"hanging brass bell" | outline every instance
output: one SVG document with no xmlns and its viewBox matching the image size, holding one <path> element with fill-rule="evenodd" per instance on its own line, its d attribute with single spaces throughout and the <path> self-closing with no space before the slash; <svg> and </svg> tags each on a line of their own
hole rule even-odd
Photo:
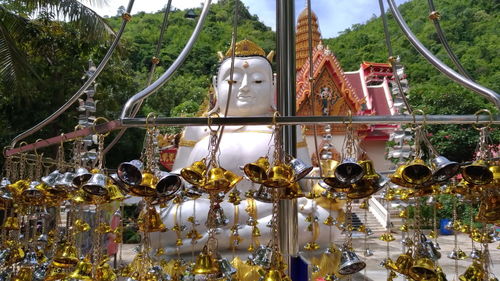
<svg viewBox="0 0 500 281">
<path fill-rule="evenodd" d="M 151 172 L 147 171 L 144 171 L 140 174 L 142 175 L 142 179 L 140 183 L 136 185 L 130 185 L 129 189 L 131 193 L 137 196 L 150 197 L 155 196 L 157 195 L 156 186 L 159 180 L 157 176 Z"/>
<path fill-rule="evenodd" d="M 491 171 L 493 175 L 493 179 L 490 184 L 490 187 L 496 187 L 500 186 L 500 166 L 498 165 L 493 165 L 489 167 L 490 172 Z"/>
<path fill-rule="evenodd" d="M 7 185 L 6 188 L 11 192 L 13 196 L 18 197 L 19 197 L 22 195 L 23 191 L 29 188 L 30 182 L 27 180 L 19 180 L 14 183 Z"/>
<path fill-rule="evenodd" d="M 322 178 L 335 177 L 334 172 L 336 168 L 340 163 L 338 161 L 330 159 L 326 160 L 320 160 L 321 169 L 322 173 L 321 176 Z"/>
<path fill-rule="evenodd" d="M 401 175 L 405 181 L 411 184 L 417 185 L 421 185 L 427 183 L 432 177 L 432 172 L 430 168 L 425 164 L 424 160 L 420 159 L 421 158 L 416 158 L 407 165 L 402 171 Z"/>
<path fill-rule="evenodd" d="M 190 167 L 184 168 L 181 171 L 181 176 L 188 182 L 196 186 L 200 186 L 204 184 L 204 179 L 205 171 L 207 168 L 205 164 L 205 159 L 202 159 L 202 160 L 194 162 Z"/>
<path fill-rule="evenodd" d="M 23 266 L 15 276 L 13 276 L 12 281 L 32 281 L 33 276 L 33 272 L 31 268 Z"/>
<path fill-rule="evenodd" d="M 280 197 L 280 198 L 285 199 L 295 199 L 305 197 L 305 195 L 302 190 L 302 188 L 298 182 L 295 182 L 291 184 L 290 187 L 286 188 L 283 190 L 283 194 Z"/>
<path fill-rule="evenodd" d="M 101 261 L 101 263 L 96 269 L 96 280 L 103 281 L 113 281 L 117 280 L 117 276 L 113 269 L 111 267 L 107 262 L 107 260 L 103 261 L 105 262 Z M 145 281 L 151 281 L 153 280 L 148 280 L 147 277 Z"/>
<path fill-rule="evenodd" d="M 214 275 L 220 273 L 218 263 L 210 254 L 207 247 L 206 245 L 197 257 L 195 264 L 192 270 L 193 274 L 198 275 Z"/>
<path fill-rule="evenodd" d="M 489 183 L 493 180 L 493 172 L 489 168 L 489 166 L 486 161 L 482 160 L 478 160 L 467 166 L 463 167 L 462 171 L 462 175 L 465 180 L 470 183 L 477 185 L 485 185 Z"/>
<path fill-rule="evenodd" d="M 400 255 L 397 259 L 395 264 L 397 265 L 397 269 L 393 271 L 395 271 L 399 273 L 404 275 L 408 275 L 411 267 L 412 267 L 414 261 L 413 260 L 412 254 L 413 254 L 411 247 L 406 253 Z"/>
<path fill-rule="evenodd" d="M 161 218 L 159 214 L 154 207 L 148 207 L 140 213 L 138 220 L 139 230 L 145 232 L 163 232 L 167 230 L 165 225 L 163 223 Z"/>
<path fill-rule="evenodd" d="M 341 252 L 341 258 L 338 270 L 338 273 L 344 275 L 350 275 L 358 272 L 362 270 L 366 267 L 366 263 L 364 261 L 360 260 L 356 253 L 344 247 Z"/>
<path fill-rule="evenodd" d="M 64 279 L 67 275 L 66 271 L 62 268 L 57 266 L 51 265 L 48 269 L 43 280 L 46 281 L 52 281 Z"/>
<path fill-rule="evenodd" d="M 92 275 L 92 263 L 91 263 L 89 258 L 84 258 L 83 260 L 79 261 L 74 271 L 70 273 L 67 277 L 68 279 L 72 280 L 85 281 L 89 281 L 93 280 Z"/>
<path fill-rule="evenodd" d="M 280 270 L 273 269 L 269 269 L 271 270 L 266 271 L 264 275 L 265 276 L 262 276 L 261 280 L 266 281 L 282 281 L 282 272 L 278 271 Z"/>
<path fill-rule="evenodd" d="M 99 196 L 103 196 L 107 195 L 107 191 L 106 187 L 107 179 L 106 175 L 102 174 L 101 172 L 97 172 L 97 173 L 92 174 L 91 178 L 82 187 L 83 190 L 88 193 L 92 195 Z"/>
<path fill-rule="evenodd" d="M 272 167 L 271 167 L 269 172 L 267 176 L 267 180 L 264 181 L 264 185 L 268 187 L 279 188 L 284 188 L 290 186 L 293 180 L 293 171 L 289 165 L 283 163 L 279 163 Z"/>
<path fill-rule="evenodd" d="M 19 219 L 16 215 L 15 217 L 7 217 L 4 222 L 3 227 L 4 229 L 9 230 L 19 230 L 21 229 Z"/>
<path fill-rule="evenodd" d="M 113 201 L 121 201 L 125 200 L 126 197 L 125 196 L 117 185 L 113 184 L 113 182 L 112 180 L 108 180 L 108 184 L 106 186 L 107 191 L 106 196 L 106 197 L 110 202 Z"/>
<path fill-rule="evenodd" d="M 244 172 L 247 177 L 253 182 L 258 183 L 263 183 L 266 179 L 267 181 L 267 170 L 269 169 L 270 165 L 269 161 L 267 157 L 260 157 L 260 158 L 255 161 L 256 162 L 246 164 L 244 167 Z"/>
<path fill-rule="evenodd" d="M 431 259 L 427 258 L 419 258 L 414 261 L 414 262 L 411 268 L 410 267 L 409 275 L 410 277 L 416 280 L 433 280 L 437 279 L 437 274 L 435 270 L 435 265 L 433 261 Z"/>
<path fill-rule="evenodd" d="M 224 173 L 224 177 L 230 182 L 229 189 L 231 189 L 237 185 L 243 178 L 244 177 L 239 176 L 231 171 L 227 170 Z"/>
<path fill-rule="evenodd" d="M 485 274 L 483 266 L 478 262 L 474 261 L 466 270 L 463 274 L 459 276 L 459 280 L 462 281 L 483 281 L 485 278 Z"/>
<path fill-rule="evenodd" d="M 159 196 L 164 197 L 169 197 L 171 196 L 179 190 L 182 182 L 178 174 L 171 173 L 162 171 L 158 173 L 158 176 L 159 180 L 156 186 L 156 190 Z"/>
<path fill-rule="evenodd" d="M 77 249 L 75 246 L 65 242 L 66 243 L 61 243 L 56 250 L 56 251 L 53 258 L 53 263 L 55 266 L 67 268 L 65 267 L 71 267 L 77 264 L 79 260 L 78 258 Z"/>
<path fill-rule="evenodd" d="M 76 169 L 74 176 L 72 180 L 73 185 L 77 187 L 80 187 L 88 181 L 92 176 L 92 175 L 86 168 L 80 167 Z"/>
<path fill-rule="evenodd" d="M 213 167 L 215 168 L 211 168 L 208 172 L 208 178 L 206 182 L 202 187 L 203 188 L 208 191 L 213 192 L 227 191 L 228 190 L 231 183 L 225 176 L 225 174 L 226 170 L 220 167 Z"/>
<path fill-rule="evenodd" d="M 363 168 L 360 164 L 356 163 L 355 159 L 347 158 L 342 161 L 342 163 L 337 166 L 334 172 L 335 176 L 341 183 L 348 184 L 353 184 L 358 182 L 364 176 L 365 172 Z"/>
<path fill-rule="evenodd" d="M 407 165 L 403 164 L 399 166 L 398 167 L 395 172 L 391 175 L 390 176 L 390 181 L 395 184 L 402 187 L 412 188 L 415 185 L 411 184 L 404 179 L 402 175 L 403 170 L 406 169 Z"/>
<path fill-rule="evenodd" d="M 431 160 L 431 164 L 433 171 L 432 177 L 434 181 L 438 182 L 442 182 L 447 180 L 451 178 L 457 174 L 460 169 L 460 164 L 456 162 L 448 160 L 446 157 L 442 156 L 437 156 L 437 157 Z"/>
<path fill-rule="evenodd" d="M 23 199 L 31 204 L 34 204 L 41 203 L 40 201 L 43 197 L 44 196 L 44 192 L 40 189 L 37 187 L 41 184 L 40 183 L 36 181 L 32 181 L 27 189 L 25 189 L 22 193 L 22 195 Z"/>
<path fill-rule="evenodd" d="M 90 225 L 84 221 L 80 219 L 76 219 L 78 220 L 75 220 L 74 225 L 77 231 L 81 232 L 85 232 L 90 230 Z"/>
<path fill-rule="evenodd" d="M 117 174 L 120 180 L 129 185 L 136 186 L 134 185 L 139 185 L 143 179 L 143 177 L 142 173 L 144 168 L 144 164 L 139 160 L 133 160 L 129 162 L 124 162 L 119 165 L 117 170 Z"/>
</svg>

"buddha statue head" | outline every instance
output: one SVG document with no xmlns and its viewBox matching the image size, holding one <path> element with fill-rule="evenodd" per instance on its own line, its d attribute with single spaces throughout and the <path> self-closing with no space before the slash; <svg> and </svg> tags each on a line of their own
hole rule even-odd
<svg viewBox="0 0 500 281">
<path fill-rule="evenodd" d="M 216 103 L 213 110 L 223 116 L 226 111 L 226 105 L 228 106 L 227 113 L 228 116 L 262 116 L 271 115 L 274 110 L 275 90 L 274 78 L 270 61 L 271 61 L 274 53 L 272 52 L 266 55 L 263 49 L 253 42 L 248 40 L 243 40 L 236 43 L 235 49 L 234 70 L 232 81 L 230 76 L 231 72 L 231 55 L 232 51 L 230 47 L 224 56 L 220 51 L 219 54 L 221 63 L 217 74 L 213 80 L 216 98 Z M 231 95 L 229 99 L 230 86 L 231 88 Z"/>
</svg>

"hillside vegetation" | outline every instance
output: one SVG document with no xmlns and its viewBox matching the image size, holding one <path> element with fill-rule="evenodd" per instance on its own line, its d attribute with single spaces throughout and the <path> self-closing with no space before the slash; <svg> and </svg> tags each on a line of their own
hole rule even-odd
<svg viewBox="0 0 500 281">
<path fill-rule="evenodd" d="M 30 21 L 30 41 L 21 43 L 28 55 L 27 59 L 42 79 L 38 80 L 31 76 L 25 76 L 16 88 L 0 83 L 0 140 L 2 145 L 7 144 L 14 136 L 42 120 L 65 102 L 83 83 L 81 77 L 91 58 L 96 64 L 102 59 L 111 42 L 82 40 L 82 32 L 74 24 L 56 21 L 53 15 L 41 14 L 39 18 Z M 192 116 L 197 113 L 207 97 L 211 80 L 218 66 L 217 51 L 227 51 L 230 42 L 232 29 L 233 0 L 219 0 L 211 9 L 205 26 L 191 53 L 183 65 L 167 84 L 145 102 L 139 115 L 144 116 L 153 110 L 163 116 Z M 453 49 L 469 73 L 480 83 L 498 92 L 500 88 L 500 50 L 498 46 L 500 25 L 500 6 L 497 1 L 483 0 L 435 0 L 442 17 L 441 23 Z M 163 11 L 151 14 L 143 13 L 135 14 L 128 25 L 119 49 L 99 78 L 96 97 L 99 101 L 97 116 L 104 116 L 110 119 L 118 118 L 123 104 L 131 96 L 146 87 L 147 81 L 163 18 Z M 422 59 L 405 39 L 389 15 L 390 27 L 394 52 L 399 55 L 408 75 L 411 89 L 410 100 L 414 107 L 423 109 L 427 114 L 471 114 L 485 107 L 493 110 L 493 106 L 477 95 L 451 82 Z M 345 71 L 358 69 L 361 61 L 386 61 L 387 55 L 380 18 L 374 18 L 365 24 L 354 25 L 336 38 L 323 40 L 335 52 Z M 184 18 L 186 11 L 176 10 L 170 13 L 167 29 L 159 56 L 160 61 L 153 81 L 169 67 L 183 48 L 196 24 L 196 20 Z M 444 154 L 458 160 L 470 159 L 477 141 L 477 132 L 465 126 L 447 126 L 431 126 L 432 140 Z M 445 62 L 451 65 L 435 34 L 433 25 L 427 18 L 426 1 L 416 0 L 403 4 L 401 10 L 413 30 L 426 46 Z M 275 33 L 240 4 L 238 19 L 238 40 L 246 38 L 257 42 L 266 52 L 275 49 Z M 136 158 L 142 145 L 143 130 L 130 129 L 122 140 L 107 156 L 108 167 L 113 167 L 122 161 Z M 73 129 L 76 124 L 76 110 L 70 109 L 68 113 L 27 141 L 32 142 L 38 138 L 47 138 Z M 121 23 L 121 16 L 106 19 L 116 31 Z M 497 129 L 493 139 L 497 144 L 500 138 Z M 198 15 L 202 9 L 195 9 Z M 112 135 L 105 140 L 112 140 Z"/>
</svg>

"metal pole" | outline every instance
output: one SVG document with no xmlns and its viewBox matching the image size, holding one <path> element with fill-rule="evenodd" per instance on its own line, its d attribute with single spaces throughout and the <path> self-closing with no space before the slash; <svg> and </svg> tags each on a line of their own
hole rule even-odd
<svg viewBox="0 0 500 281">
<path fill-rule="evenodd" d="M 122 23 L 120 28 L 113 42 L 108 51 L 92 76 L 88 78 L 82 86 L 70 99 L 51 115 L 33 127 L 18 135 L 11 141 L 11 147 L 15 146 L 17 142 L 33 134 L 41 129 L 53 121 L 73 105 L 73 104 L 95 80 L 100 74 L 104 68 L 107 64 L 118 44 L 124 31 L 126 26 L 130 19 L 130 13 L 134 4 L 134 0 L 129 0 L 129 3 L 126 12 L 122 17 Z"/>
<path fill-rule="evenodd" d="M 387 0 L 387 1 L 396 21 L 407 38 L 408 40 L 421 55 L 438 70 L 452 80 L 473 91 L 483 96 L 493 103 L 494 103 L 497 108 L 500 108 L 500 96 L 494 91 L 472 81 L 456 72 L 441 61 L 428 50 L 417 38 L 406 23 L 393 0 Z"/>
<path fill-rule="evenodd" d="M 278 109 L 283 116 L 294 116 L 296 112 L 295 99 L 296 92 L 295 83 L 296 78 L 295 67 L 295 33 L 294 0 L 277 0 L 277 63 L 278 67 L 277 71 L 278 75 Z M 297 200 L 281 200 L 279 208 L 279 229 L 280 247 L 286 262 L 290 264 L 290 257 L 298 255 L 298 235 Z M 290 155 L 296 156 L 296 125 L 283 127 L 283 140 L 284 152 Z M 290 274 L 290 266 L 288 269 Z"/>
</svg>

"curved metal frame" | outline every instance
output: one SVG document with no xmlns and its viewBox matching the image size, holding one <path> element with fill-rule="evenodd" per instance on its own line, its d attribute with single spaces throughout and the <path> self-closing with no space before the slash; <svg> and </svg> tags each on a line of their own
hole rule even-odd
<svg viewBox="0 0 500 281">
<path fill-rule="evenodd" d="M 396 21 L 407 38 L 416 50 L 430 63 L 442 73 L 454 81 L 471 90 L 485 97 L 489 100 L 494 103 L 497 108 L 500 108 L 500 96 L 495 92 L 464 77 L 456 72 L 441 61 L 430 52 L 416 37 L 408 26 L 398 9 L 394 1 L 395 0 L 387 0 L 387 1 Z"/>
<path fill-rule="evenodd" d="M 449 57 L 450 58 L 460 74 L 472 81 L 473 81 L 472 77 L 471 77 L 460 62 L 458 58 L 452 50 L 444 33 L 439 21 L 439 17 L 434 17 L 436 18 L 431 18 L 434 24 L 438 37 L 446 51 Z M 436 10 L 434 5 L 433 0 L 428 0 L 429 8 L 429 10 L 431 14 L 435 12 L 436 12 Z"/>
<path fill-rule="evenodd" d="M 124 18 L 122 22 L 121 26 L 110 48 L 96 69 L 94 73 L 70 99 L 51 115 L 33 127 L 20 134 L 13 138 L 11 142 L 11 147 L 15 146 L 17 142 L 33 134 L 41 129 L 53 121 L 68 109 L 84 92 L 95 80 L 102 71 L 107 64 L 118 44 L 125 29 L 128 19 Z M 126 13 L 130 13 L 134 4 L 134 0 L 130 0 L 127 8 Z"/>
<path fill-rule="evenodd" d="M 124 107 L 120 116 L 120 120 L 130 116 L 131 112 L 136 105 L 149 96 L 154 93 L 162 86 L 167 82 L 184 61 L 191 50 L 200 33 L 209 10 L 211 0 L 205 0 L 202 12 L 199 19 L 197 24 L 191 36 L 186 45 L 175 61 L 172 64 L 156 81 L 141 91 L 130 98 L 126 103 Z"/>
</svg>

